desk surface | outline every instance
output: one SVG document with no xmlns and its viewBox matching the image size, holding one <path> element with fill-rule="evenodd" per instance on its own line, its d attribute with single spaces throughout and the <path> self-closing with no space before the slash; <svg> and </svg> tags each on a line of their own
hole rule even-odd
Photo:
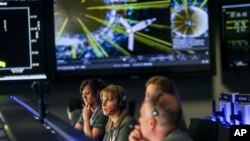
<svg viewBox="0 0 250 141">
<path fill-rule="evenodd" d="M 0 138 L 9 140 L 28 141 L 26 140 L 35 141 L 51 141 L 66 140 L 61 135 L 53 130 L 46 128 L 46 127 L 39 119 L 35 118 L 34 114 L 22 106 L 14 100 L 9 96 L 0 96 L 0 111 L 1 115 L 0 122 L 2 124 L 2 128 L 0 128 L 6 132 L 8 129 L 10 134 L 6 134 L 5 134 L 5 138 L 0 136 Z M 47 120 L 62 131 L 66 131 L 66 133 L 68 137 L 73 136 L 72 140 L 88 140 L 87 138 L 83 138 L 85 137 L 79 133 L 72 127 L 68 124 L 55 116 L 51 114 L 50 115 L 47 119 Z M 27 101 L 23 101 L 28 103 L 28 99 Z"/>
</svg>

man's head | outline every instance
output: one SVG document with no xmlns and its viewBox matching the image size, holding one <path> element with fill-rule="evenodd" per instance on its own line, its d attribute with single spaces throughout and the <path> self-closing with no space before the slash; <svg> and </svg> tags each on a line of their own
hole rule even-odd
<svg viewBox="0 0 250 141">
<path fill-rule="evenodd" d="M 180 126 L 180 122 L 182 118 L 182 114 L 180 106 L 175 96 L 162 92 L 157 92 L 152 95 L 148 100 L 144 102 L 140 110 L 140 116 L 139 120 L 142 134 L 146 139 L 150 140 L 154 139 L 155 140 L 161 139 L 171 132 L 172 131 Z"/>
</svg>

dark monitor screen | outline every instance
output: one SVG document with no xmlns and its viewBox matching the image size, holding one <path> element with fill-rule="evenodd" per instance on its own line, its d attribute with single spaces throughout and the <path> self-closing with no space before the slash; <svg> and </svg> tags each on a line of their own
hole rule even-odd
<svg viewBox="0 0 250 141">
<path fill-rule="evenodd" d="M 44 9 L 43 0 L 25 0 L 21 1 L 9 0 L 5 0 L 0 2 L 0 81 L 17 80 L 31 80 L 46 79 L 47 77 L 45 67 L 46 62 L 45 60 L 45 56 L 44 25 L 44 15 L 43 13 Z"/>
<path fill-rule="evenodd" d="M 211 72 L 211 53 L 209 23 L 209 1 L 205 0 L 189 1 L 175 0 L 161 0 L 159 1 L 151 0 L 54 0 L 54 7 L 55 43 L 56 74 L 58 77 L 99 75 L 122 74 L 134 74 L 164 72 Z"/>
<path fill-rule="evenodd" d="M 238 3 L 222 4 L 221 8 L 222 16 L 221 26 L 222 34 L 222 57 L 223 63 L 225 67 L 238 68 L 245 68 L 250 66 L 250 13 L 250 2 L 246 3 Z"/>
</svg>

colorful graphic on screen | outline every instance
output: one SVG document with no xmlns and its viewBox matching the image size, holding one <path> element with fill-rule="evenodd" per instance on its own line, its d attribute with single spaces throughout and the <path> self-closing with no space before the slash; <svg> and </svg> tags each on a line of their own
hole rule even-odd
<svg viewBox="0 0 250 141">
<path fill-rule="evenodd" d="M 130 67 L 146 67 L 155 65 L 154 61 L 159 60 L 166 64 L 160 64 L 160 66 L 168 65 L 167 62 L 184 61 L 183 63 L 177 63 L 173 65 L 181 65 L 189 63 L 194 64 L 210 64 L 208 21 L 208 0 L 198 0 L 194 1 L 186 0 L 160 0 L 156 1 L 152 0 L 58 0 L 54 2 L 54 12 L 55 36 L 56 50 L 57 70 L 62 70 L 103 68 Z M 106 63 L 106 66 L 99 63 Z"/>
</svg>

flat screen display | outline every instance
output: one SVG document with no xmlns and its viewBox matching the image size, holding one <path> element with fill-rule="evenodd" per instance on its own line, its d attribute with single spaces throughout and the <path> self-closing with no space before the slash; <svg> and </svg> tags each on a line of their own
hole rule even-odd
<svg viewBox="0 0 250 141">
<path fill-rule="evenodd" d="M 20 1 L 10 0 L 4 0 L 0 2 L 0 81 L 17 80 L 32 80 L 45 79 L 47 78 L 45 66 L 45 56 L 44 25 L 44 15 L 43 13 L 44 9 L 43 0 L 24 0 Z"/>
<path fill-rule="evenodd" d="M 224 66 L 234 68 L 245 68 L 250 66 L 250 13 L 250 2 L 246 3 L 223 4 L 221 8 L 222 14 L 221 28 L 222 30 L 222 58 Z"/>
<path fill-rule="evenodd" d="M 113 0 L 54 0 L 54 14 L 55 48 L 56 75 L 60 77 L 70 76 L 124 74 L 156 73 L 157 72 L 184 72 L 211 71 L 212 58 L 210 42 L 209 21 L 209 0 L 198 0 L 194 1 L 184 0 Z"/>
</svg>

